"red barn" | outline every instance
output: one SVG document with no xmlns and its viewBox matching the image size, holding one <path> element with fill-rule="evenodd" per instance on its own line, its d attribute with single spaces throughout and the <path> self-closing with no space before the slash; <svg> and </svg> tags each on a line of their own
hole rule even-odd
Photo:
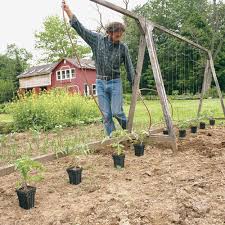
<svg viewBox="0 0 225 225">
<path fill-rule="evenodd" d="M 83 95 L 89 95 L 92 90 L 93 94 L 96 95 L 96 71 L 95 66 L 93 61 L 89 59 L 80 59 L 82 67 L 86 70 L 86 77 L 90 86 L 92 87 L 90 91 L 86 81 L 81 68 L 78 63 L 77 60 L 73 59 L 66 58 L 56 63 L 55 63 L 33 67 L 16 77 L 19 79 L 20 91 L 26 91 L 33 90 L 37 93 L 43 90 L 49 90 L 53 88 L 67 88 L 71 92 L 77 92 Z"/>
</svg>

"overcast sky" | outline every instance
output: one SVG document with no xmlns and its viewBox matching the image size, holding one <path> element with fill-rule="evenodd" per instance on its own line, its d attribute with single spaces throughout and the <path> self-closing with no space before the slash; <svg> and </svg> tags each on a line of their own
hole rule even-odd
<svg viewBox="0 0 225 225">
<path fill-rule="evenodd" d="M 44 19 L 49 16 L 53 15 L 57 15 L 62 16 L 61 7 L 61 0 L 1 0 L 0 13 L 0 53 L 3 53 L 5 51 L 7 44 L 14 43 L 20 47 L 26 48 L 30 51 L 35 54 L 34 43 L 35 45 L 34 36 L 35 31 L 41 30 Z M 98 13 L 97 15 L 95 4 L 87 0 L 67 0 L 67 2 L 83 24 L 90 29 L 94 29 L 97 27 Z M 104 23 L 111 21 L 121 21 L 121 15 L 112 11 L 112 10 L 102 7 L 100 7 L 104 17 L 103 18 Z M 148 0 L 130 0 L 130 8 L 134 8 L 135 6 L 144 4 Z M 120 5 L 124 7 L 123 0 L 110 0 L 110 2 Z"/>
</svg>

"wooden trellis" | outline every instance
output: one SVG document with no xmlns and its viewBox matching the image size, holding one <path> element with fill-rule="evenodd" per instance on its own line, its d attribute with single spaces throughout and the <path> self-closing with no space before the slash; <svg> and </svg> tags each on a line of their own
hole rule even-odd
<svg viewBox="0 0 225 225">
<path fill-rule="evenodd" d="M 106 7 L 130 17 L 136 20 L 137 23 L 141 32 L 139 48 L 138 58 L 136 70 L 136 74 L 133 88 L 131 105 L 130 107 L 128 121 L 128 129 L 130 133 L 132 131 L 135 109 L 137 101 L 142 70 L 145 50 L 147 46 L 149 54 L 151 64 L 158 94 L 160 99 L 161 106 L 168 131 L 169 134 L 167 135 L 158 134 L 162 129 L 152 130 L 149 131 L 149 139 L 153 141 L 165 143 L 170 145 L 174 152 L 177 150 L 177 145 L 175 132 L 173 126 L 172 119 L 169 110 L 169 105 L 166 93 L 158 59 L 155 45 L 153 37 L 153 33 L 154 29 L 157 29 L 172 36 L 197 48 L 203 51 L 207 54 L 208 58 L 206 65 L 203 84 L 199 106 L 198 113 L 198 117 L 200 115 L 205 89 L 206 83 L 208 79 L 209 73 L 211 71 L 214 79 L 224 115 L 225 117 L 225 108 L 221 91 L 218 80 L 216 74 L 213 60 L 212 56 L 211 51 L 176 33 L 168 29 L 134 13 L 104 0 L 89 0 Z"/>
</svg>

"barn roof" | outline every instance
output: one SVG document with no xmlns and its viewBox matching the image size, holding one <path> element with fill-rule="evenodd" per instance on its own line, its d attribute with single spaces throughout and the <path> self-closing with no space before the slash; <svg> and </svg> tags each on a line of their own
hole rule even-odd
<svg viewBox="0 0 225 225">
<path fill-rule="evenodd" d="M 38 76 L 48 74 L 52 72 L 56 67 L 58 64 L 62 62 L 62 60 L 66 60 L 74 65 L 79 68 L 81 68 L 77 60 L 75 59 L 69 58 L 68 58 L 60 60 L 58 63 L 54 63 L 37 66 L 32 67 L 28 69 L 28 70 L 21 74 L 16 77 L 19 78 L 23 78 L 27 77 Z M 81 59 L 80 61 L 82 68 L 95 70 L 95 68 L 94 61 L 91 59 Z"/>
</svg>

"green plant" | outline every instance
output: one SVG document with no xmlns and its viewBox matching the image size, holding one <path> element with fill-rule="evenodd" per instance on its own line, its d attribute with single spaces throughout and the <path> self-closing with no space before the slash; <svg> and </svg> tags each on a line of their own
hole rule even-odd
<svg viewBox="0 0 225 225">
<path fill-rule="evenodd" d="M 146 131 L 142 130 L 143 131 L 135 132 L 133 134 L 135 138 L 134 143 L 141 144 L 142 145 L 145 139 L 147 134 L 146 135 Z"/>
<path fill-rule="evenodd" d="M 132 136 L 125 130 L 117 130 L 113 132 L 112 131 L 111 138 L 111 147 L 115 149 L 115 153 L 118 155 L 119 155 L 123 154 L 124 146 L 125 145 L 121 144 L 123 141 L 132 140 L 130 136 Z"/>
<path fill-rule="evenodd" d="M 198 126 L 199 123 L 199 119 L 198 118 L 194 118 L 190 120 L 190 126 L 192 127 L 194 127 Z"/>
<path fill-rule="evenodd" d="M 119 143 L 114 143 L 110 145 L 115 149 L 115 153 L 118 155 L 122 155 L 124 152 L 124 145 L 123 145 Z"/>
<path fill-rule="evenodd" d="M 19 182 L 20 187 L 27 191 L 28 186 L 28 182 L 34 181 L 35 182 L 39 181 L 43 178 L 41 174 L 41 173 L 44 169 L 43 165 L 39 162 L 38 161 L 34 161 L 30 158 L 27 156 L 22 156 L 22 157 L 16 160 L 15 163 L 15 168 L 18 172 L 19 171 L 21 177 L 21 181 L 19 181 Z"/>
<path fill-rule="evenodd" d="M 99 117 L 99 113 L 97 108 L 93 101 L 89 99 L 78 94 L 71 94 L 64 90 L 58 90 L 54 89 L 54 90 L 48 92 L 44 92 L 38 95 L 34 94 L 26 95 L 21 97 L 10 104 L 6 105 L 6 111 L 13 116 L 16 130 L 26 130 L 30 128 L 35 128 L 46 130 L 53 129 L 57 126 L 67 127 L 76 125 L 81 124 L 85 124 L 96 121 Z"/>
<path fill-rule="evenodd" d="M 213 109 L 209 110 L 208 115 L 208 119 L 214 119 L 215 117 L 215 110 L 211 110 Z"/>
<path fill-rule="evenodd" d="M 187 129 L 188 125 L 187 121 L 179 121 L 178 126 L 179 130 L 183 130 Z"/>
<path fill-rule="evenodd" d="M 209 111 L 206 110 L 202 112 L 199 117 L 200 120 L 205 120 L 209 118 Z"/>
</svg>

